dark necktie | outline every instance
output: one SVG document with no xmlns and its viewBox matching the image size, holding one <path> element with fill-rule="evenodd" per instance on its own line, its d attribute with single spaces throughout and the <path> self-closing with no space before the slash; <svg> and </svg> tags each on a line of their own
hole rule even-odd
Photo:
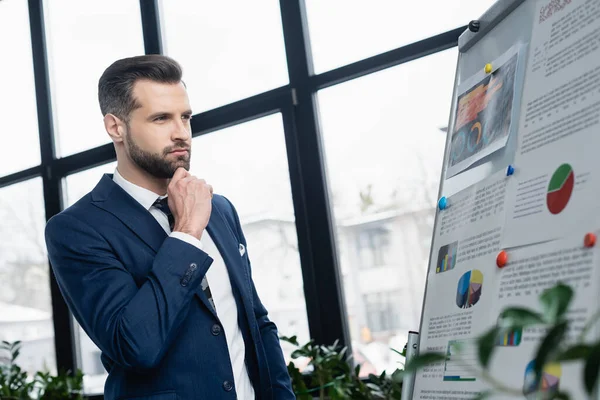
<svg viewBox="0 0 600 400">
<path fill-rule="evenodd" d="M 169 225 L 172 232 L 174 225 L 174 217 L 169 208 L 168 203 L 168 198 L 166 197 L 162 199 L 157 199 L 153 205 L 155 207 L 161 211 L 167 216 Z M 207 281 L 206 275 L 202 278 L 201 286 L 203 291 L 207 297 L 209 302 L 216 312 L 216 309 L 210 288 Z"/>
</svg>

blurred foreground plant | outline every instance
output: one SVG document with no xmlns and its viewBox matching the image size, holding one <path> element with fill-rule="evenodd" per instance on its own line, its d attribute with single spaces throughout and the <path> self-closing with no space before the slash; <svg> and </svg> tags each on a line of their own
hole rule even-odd
<svg viewBox="0 0 600 400">
<path fill-rule="evenodd" d="M 574 342 L 566 336 L 573 324 L 566 317 L 566 313 L 573 298 L 573 289 L 562 282 L 544 291 L 539 297 L 541 312 L 523 307 L 512 307 L 504 309 L 499 318 L 499 323 L 477 338 L 476 345 L 480 369 L 472 372 L 488 383 L 491 389 L 479 395 L 478 399 L 485 399 L 494 394 L 508 394 L 521 397 L 525 394 L 523 388 L 508 387 L 500 380 L 490 375 L 488 368 L 499 339 L 512 332 L 535 326 L 543 326 L 548 329 L 537 347 L 533 364 L 532 380 L 527 382 L 527 387 L 533 387 L 533 392 L 527 393 L 528 397 L 533 396 L 537 399 L 572 399 L 570 394 L 557 388 L 543 388 L 542 373 L 546 367 L 566 362 L 583 361 L 585 368 L 581 378 L 588 396 L 595 392 L 600 372 L 600 340 L 589 341 L 586 336 L 600 317 L 599 311 L 589 319 Z M 446 353 L 428 352 L 414 357 L 405 367 L 405 372 L 414 372 L 424 367 L 446 360 Z"/>
</svg>

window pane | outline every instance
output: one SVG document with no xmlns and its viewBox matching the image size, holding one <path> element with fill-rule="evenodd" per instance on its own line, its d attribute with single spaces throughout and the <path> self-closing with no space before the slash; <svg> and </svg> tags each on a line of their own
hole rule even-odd
<svg viewBox="0 0 600 400">
<path fill-rule="evenodd" d="M 112 174 L 117 165 L 116 161 L 102 165 L 80 172 L 67 176 L 63 182 L 63 193 L 65 193 L 65 208 L 69 207 L 93 189 L 100 180 L 103 174 L 108 173 Z"/>
<path fill-rule="evenodd" d="M 319 73 L 351 63 L 468 24 L 470 20 L 478 19 L 496 0 L 461 0 L 457 1 L 439 0 L 416 1 L 382 0 L 375 2 L 356 0 L 305 0 L 315 73 Z"/>
<path fill-rule="evenodd" d="M 260 1 L 228 0 L 215 1 L 205 0 L 170 0 L 161 2 L 166 53 L 181 63 L 184 70 L 184 76 L 195 113 L 220 106 L 287 84 L 288 79 L 279 5 L 277 0 Z"/>
<path fill-rule="evenodd" d="M 32 376 L 38 371 L 50 371 L 56 374 L 56 365 L 54 345 L 54 329 L 53 325 L 48 262 L 44 237 L 45 217 L 43 199 L 42 178 L 37 178 L 0 189 L 0 259 L 0 279 L 2 290 L 0 290 L 0 340 L 12 342 L 20 340 L 22 344 L 21 352 L 16 361 L 25 370 Z"/>
<path fill-rule="evenodd" d="M 252 265 L 252 274 L 259 296 L 269 312 L 269 317 L 277 324 L 280 335 L 290 336 L 297 335 L 300 342 L 308 341 L 309 335 L 297 238 L 282 120 L 280 113 L 195 138 L 193 144 L 191 173 L 213 185 L 214 192 L 226 196 L 237 209 L 248 245 L 248 251 Z M 291 348 L 282 343 L 286 360 L 290 361 Z"/>
<path fill-rule="evenodd" d="M 104 384 L 107 377 L 107 374 L 100 360 L 100 351 L 75 320 L 73 319 L 74 326 L 77 327 L 76 334 L 76 340 L 79 364 L 78 366 L 84 374 L 84 392 L 87 394 L 99 394 L 103 393 Z M 67 176 L 63 182 L 65 197 L 65 208 L 70 206 L 93 189 L 99 181 L 104 173 L 113 173 L 116 166 L 116 161 Z"/>
<path fill-rule="evenodd" d="M 45 5 L 45 16 L 51 90 L 55 129 L 57 140 L 57 154 L 65 156 L 110 142 L 104 127 L 98 101 L 98 81 L 105 69 L 117 59 L 144 54 L 139 0 L 107 0 L 90 2 L 77 0 L 46 0 Z"/>
<path fill-rule="evenodd" d="M 402 351 L 409 330 L 418 330 L 420 318 L 438 188 L 446 136 L 444 132 L 449 117 L 457 53 L 456 48 L 446 51 L 323 90 L 318 93 L 328 176 L 331 187 L 340 258 L 354 350 L 367 365 L 364 373 L 396 369 L 398 361 L 389 347 Z"/>
<path fill-rule="evenodd" d="M 0 48 L 5 56 L 4 61 L 0 63 L 0 139 L 3 143 L 0 147 L 0 176 L 7 175 L 39 164 L 41 160 L 40 153 L 34 80 L 33 73 L 28 6 L 27 1 L 0 1 Z M 14 151 L 17 146 L 19 151 Z"/>
</svg>

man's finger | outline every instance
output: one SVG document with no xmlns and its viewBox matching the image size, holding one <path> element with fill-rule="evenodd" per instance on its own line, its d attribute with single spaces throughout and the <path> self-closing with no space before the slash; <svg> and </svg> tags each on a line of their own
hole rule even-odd
<svg viewBox="0 0 600 400">
<path fill-rule="evenodd" d="M 171 182 L 175 182 L 188 176 L 190 174 L 189 173 L 185 168 L 181 167 L 179 167 L 175 172 L 171 180 Z"/>
</svg>

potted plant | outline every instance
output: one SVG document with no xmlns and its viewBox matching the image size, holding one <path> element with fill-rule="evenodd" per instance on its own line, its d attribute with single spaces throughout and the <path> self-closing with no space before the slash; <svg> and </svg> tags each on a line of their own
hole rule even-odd
<svg viewBox="0 0 600 400">
<path fill-rule="evenodd" d="M 385 372 L 379 375 L 370 374 L 369 378 L 365 380 L 360 379 L 360 364 L 352 369 L 346 347 L 341 347 L 337 341 L 332 345 L 318 345 L 311 341 L 303 345 L 298 344 L 296 336 L 291 337 L 281 337 L 282 340 L 291 344 L 298 348 L 290 355 L 294 359 L 305 357 L 308 361 L 307 370 L 311 372 L 304 375 L 292 360 L 288 365 L 288 371 L 292 380 L 292 386 L 298 400 L 311 400 L 316 397 L 321 400 L 329 399 L 334 400 L 347 399 L 360 400 L 390 399 L 400 400 L 402 376 L 402 371 L 398 368 L 391 376 Z"/>
</svg>

